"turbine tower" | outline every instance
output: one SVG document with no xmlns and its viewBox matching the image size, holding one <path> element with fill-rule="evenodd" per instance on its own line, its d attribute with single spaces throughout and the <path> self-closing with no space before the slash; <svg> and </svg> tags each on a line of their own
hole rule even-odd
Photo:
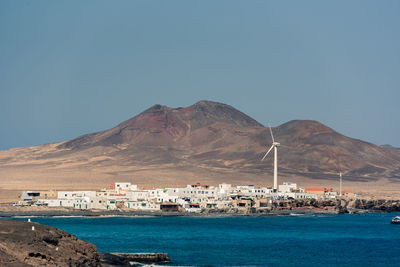
<svg viewBox="0 0 400 267">
<path fill-rule="evenodd" d="M 275 142 L 271 127 L 269 124 L 270 133 L 272 138 L 272 140 L 273 142 L 271 147 L 270 148 L 266 153 L 262 159 L 262 162 L 273 148 L 274 150 L 274 187 L 273 185 L 274 192 L 276 192 L 278 187 L 278 151 L 277 147 L 281 145 L 280 144 L 279 142 Z"/>
</svg>

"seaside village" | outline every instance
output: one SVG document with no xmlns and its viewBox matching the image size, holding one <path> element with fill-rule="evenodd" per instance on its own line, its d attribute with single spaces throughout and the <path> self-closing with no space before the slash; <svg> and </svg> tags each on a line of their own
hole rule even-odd
<svg viewBox="0 0 400 267">
<path fill-rule="evenodd" d="M 187 186 L 183 188 L 139 189 L 138 186 L 127 182 L 114 182 L 109 187 L 98 191 L 23 191 L 21 195 L 22 200 L 13 204 L 18 206 L 35 205 L 41 205 L 51 207 L 67 207 L 72 209 L 89 210 L 127 210 L 148 211 L 203 212 L 209 210 L 230 210 L 228 209 L 247 210 L 253 208 L 265 208 L 273 206 L 284 200 L 306 199 L 325 200 L 337 198 L 340 195 L 331 188 L 298 188 L 296 183 L 285 182 L 276 189 L 269 187 L 257 187 L 253 185 L 241 185 L 233 186 L 230 184 L 221 184 L 217 187 L 213 186 L 197 184 Z M 349 197 L 354 196 L 352 192 L 348 190 L 343 190 L 341 195 Z"/>
</svg>

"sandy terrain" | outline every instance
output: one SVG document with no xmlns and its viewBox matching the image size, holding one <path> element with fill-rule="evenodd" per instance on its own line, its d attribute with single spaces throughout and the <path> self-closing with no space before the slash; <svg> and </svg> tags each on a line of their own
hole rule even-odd
<svg viewBox="0 0 400 267">
<path fill-rule="evenodd" d="M 181 170 L 176 170 L 176 168 L 165 166 L 163 169 L 161 166 L 150 168 L 140 168 L 119 166 L 114 168 L 82 169 L 56 169 L 50 168 L 44 172 L 42 168 L 32 168 L 28 171 L 22 168 L 17 172 L 14 168 L 9 173 L 3 169 L 0 170 L 0 202 L 17 201 L 22 190 L 97 190 L 108 187 L 111 182 L 119 181 L 122 182 L 130 182 L 142 188 L 167 187 L 181 187 L 199 182 L 203 184 L 218 185 L 219 183 L 242 184 L 251 184 L 263 186 L 271 186 L 273 179 L 272 174 L 256 174 L 205 169 L 199 171 L 199 168 L 193 172 Z M 381 179 L 377 181 L 346 181 L 345 175 L 343 189 L 349 189 L 353 191 L 364 195 L 389 198 L 400 198 L 400 183 L 394 183 L 387 179 Z M 293 176 L 282 174 L 279 178 L 279 183 L 286 181 L 296 183 L 301 187 L 331 187 L 338 191 L 339 184 L 338 180 L 318 180 L 305 177 Z"/>
</svg>

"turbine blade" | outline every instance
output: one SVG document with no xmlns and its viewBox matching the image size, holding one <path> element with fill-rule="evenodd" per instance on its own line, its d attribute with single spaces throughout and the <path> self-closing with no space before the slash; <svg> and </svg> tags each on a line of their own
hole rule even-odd
<svg viewBox="0 0 400 267">
<path fill-rule="evenodd" d="M 275 145 L 272 145 L 269 150 L 268 150 L 264 156 L 261 161 L 263 161 L 272 149 L 274 146 Z"/>
<path fill-rule="evenodd" d="M 272 139 L 272 141 L 275 142 L 274 139 L 274 138 L 270 124 L 269 125 L 268 123 L 270 132 Z"/>
</svg>

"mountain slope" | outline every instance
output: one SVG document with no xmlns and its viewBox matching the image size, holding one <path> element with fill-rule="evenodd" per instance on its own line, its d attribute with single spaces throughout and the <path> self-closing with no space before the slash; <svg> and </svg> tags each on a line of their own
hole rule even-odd
<svg viewBox="0 0 400 267">
<path fill-rule="evenodd" d="M 184 184 L 198 181 L 216 184 L 220 182 L 243 183 L 264 183 L 267 177 L 272 175 L 273 159 L 272 155 L 262 162 L 261 158 L 272 142 L 268 129 L 245 114 L 228 105 L 209 101 L 202 101 L 185 108 L 174 108 L 156 105 L 111 129 L 82 136 L 70 141 L 27 148 L 14 149 L 0 152 L 0 187 L 13 188 L 20 184 L 33 184 L 38 179 L 48 186 L 73 187 L 79 184 L 86 187 L 123 179 L 150 186 Z M 400 178 L 400 151 L 394 148 L 376 145 L 347 137 L 316 121 L 302 120 L 294 120 L 273 128 L 275 139 L 283 145 L 279 149 L 279 169 L 280 177 L 294 178 L 299 177 L 313 181 L 336 179 L 338 171 L 344 172 L 347 180 L 360 181 L 375 181 L 384 178 L 396 181 Z M 6 181 L 4 177 L 14 177 Z"/>
<path fill-rule="evenodd" d="M 189 107 L 173 109 L 165 106 L 155 105 L 138 115 L 109 130 L 93 134 L 86 135 L 65 143 L 60 146 L 60 148 L 69 148 L 78 149 L 85 146 L 92 145 L 100 145 L 137 144 L 152 146 L 161 146 L 170 145 L 179 141 L 190 132 L 219 122 L 238 126 L 239 127 L 263 127 L 258 122 L 241 112 L 228 105 L 209 101 L 201 101 Z"/>
<path fill-rule="evenodd" d="M 278 127 L 276 131 L 283 143 L 286 143 L 293 147 L 288 155 L 282 159 L 282 164 L 286 164 L 291 169 L 303 170 L 305 172 L 316 172 L 325 173 L 343 171 L 352 176 L 362 176 L 379 178 L 380 176 L 385 177 L 395 177 L 398 173 L 399 163 L 399 159 L 380 147 L 370 143 L 355 139 L 350 138 L 342 135 L 316 121 L 292 121 Z"/>
</svg>

